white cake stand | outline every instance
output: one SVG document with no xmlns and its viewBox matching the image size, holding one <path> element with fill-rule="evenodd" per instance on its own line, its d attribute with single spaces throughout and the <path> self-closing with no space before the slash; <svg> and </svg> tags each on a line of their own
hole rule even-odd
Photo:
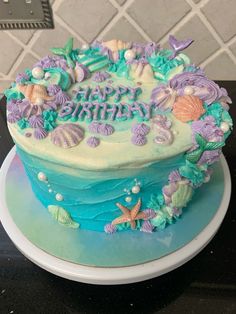
<svg viewBox="0 0 236 314">
<path fill-rule="evenodd" d="M 112 284 L 126 284 L 145 280 L 159 276 L 172 270 L 182 265 L 199 253 L 210 241 L 216 233 L 222 222 L 226 213 L 230 199 L 231 189 L 231 182 L 229 169 L 225 159 L 222 155 L 220 162 L 223 169 L 225 184 L 224 193 L 219 207 L 215 215 L 208 225 L 188 244 L 168 255 L 153 261 L 133 266 L 123 267 L 98 267 L 84 266 L 63 260 L 49 254 L 32 244 L 22 233 L 16 225 L 13 220 L 6 205 L 5 198 L 5 180 L 8 170 L 15 155 L 15 148 L 13 148 L 8 155 L 4 162 L 0 171 L 0 218 L 3 226 L 9 236 L 16 246 L 29 260 L 46 270 L 52 273 L 65 278 L 76 281 L 93 284 L 101 284 L 105 285 Z"/>
</svg>

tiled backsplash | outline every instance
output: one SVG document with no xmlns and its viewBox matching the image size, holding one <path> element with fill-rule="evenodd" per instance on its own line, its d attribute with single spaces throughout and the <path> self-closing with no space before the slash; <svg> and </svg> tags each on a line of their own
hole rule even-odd
<svg viewBox="0 0 236 314">
<path fill-rule="evenodd" d="M 96 39 L 110 39 L 117 38 L 134 41 L 156 41 L 166 47 L 169 34 L 175 34 L 179 39 L 192 38 L 196 41 L 186 52 L 195 63 L 202 66 L 211 79 L 220 80 L 236 80 L 236 0 L 55 0 L 51 1 L 54 14 L 55 29 L 34 31 L 25 30 L 1 31 L 0 36 L 1 47 L 0 52 L 0 92 L 14 80 L 16 73 L 32 66 L 39 57 L 49 54 L 49 47 L 63 46 L 68 38 L 72 36 L 75 38 L 75 47 L 84 43 L 90 43 Z"/>
</svg>

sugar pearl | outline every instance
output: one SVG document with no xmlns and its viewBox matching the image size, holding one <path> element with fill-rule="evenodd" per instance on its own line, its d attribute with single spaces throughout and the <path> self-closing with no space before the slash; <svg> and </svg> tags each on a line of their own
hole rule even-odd
<svg viewBox="0 0 236 314">
<path fill-rule="evenodd" d="M 89 49 L 89 45 L 87 44 L 83 44 L 81 48 L 82 50 L 86 50 Z"/>
<path fill-rule="evenodd" d="M 205 183 L 209 182 L 210 178 L 210 176 L 208 174 L 204 179 L 204 183 Z"/>
<path fill-rule="evenodd" d="M 46 72 L 44 77 L 46 81 L 47 80 L 51 77 L 51 74 L 48 72 Z"/>
<path fill-rule="evenodd" d="M 136 55 L 134 51 L 130 49 L 129 49 L 125 52 L 124 56 L 125 60 L 129 61 L 127 60 L 133 60 L 134 59 Z"/>
<path fill-rule="evenodd" d="M 35 104 L 39 106 L 42 105 L 43 105 L 44 101 L 42 98 L 36 98 Z"/>
<path fill-rule="evenodd" d="M 43 181 L 47 181 L 47 177 L 43 172 L 39 172 L 38 175 L 38 180 Z"/>
<path fill-rule="evenodd" d="M 132 193 L 137 194 L 140 192 L 140 188 L 139 185 L 136 185 L 132 187 Z"/>
<path fill-rule="evenodd" d="M 225 133 L 229 131 L 229 124 L 225 122 L 222 122 L 220 125 L 220 129 Z"/>
<path fill-rule="evenodd" d="M 129 203 L 133 200 L 132 199 L 130 196 L 127 196 L 125 199 L 126 202 Z"/>
<path fill-rule="evenodd" d="M 62 195 L 59 193 L 58 192 L 55 196 L 56 200 L 58 201 L 62 201 L 64 199 Z"/>
<path fill-rule="evenodd" d="M 53 190 L 51 188 L 47 191 L 50 193 L 52 193 Z"/>
<path fill-rule="evenodd" d="M 34 67 L 32 70 L 32 76 L 36 79 L 42 79 L 44 76 L 44 70 L 40 67 Z"/>
<path fill-rule="evenodd" d="M 193 87 L 189 86 L 186 86 L 184 89 L 184 94 L 187 95 L 191 95 L 195 92 L 194 91 Z"/>
</svg>

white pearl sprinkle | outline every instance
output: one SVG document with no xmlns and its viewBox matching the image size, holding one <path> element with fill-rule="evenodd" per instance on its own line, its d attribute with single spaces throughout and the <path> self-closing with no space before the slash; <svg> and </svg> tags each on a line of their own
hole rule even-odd
<svg viewBox="0 0 236 314">
<path fill-rule="evenodd" d="M 36 98 L 35 104 L 39 106 L 42 105 L 43 105 L 44 101 L 42 98 Z"/>
<path fill-rule="evenodd" d="M 229 131 L 229 127 L 230 128 L 228 123 L 224 122 L 223 121 L 220 125 L 220 129 L 225 133 Z"/>
<path fill-rule="evenodd" d="M 132 187 L 132 193 L 137 194 L 140 192 L 140 186 L 138 185 L 136 185 Z"/>
<path fill-rule="evenodd" d="M 45 79 L 47 80 L 48 79 L 52 76 L 51 75 L 49 72 L 46 72 L 44 78 Z"/>
<path fill-rule="evenodd" d="M 82 50 L 86 50 L 89 49 L 89 45 L 87 44 L 83 44 L 81 47 Z"/>
<path fill-rule="evenodd" d="M 208 174 L 204 179 L 205 184 L 206 183 L 209 182 L 210 178 L 210 176 Z"/>
<path fill-rule="evenodd" d="M 50 193 L 52 193 L 53 190 L 51 188 L 47 191 Z"/>
<path fill-rule="evenodd" d="M 47 181 L 47 177 L 43 172 L 39 172 L 38 175 L 38 180 L 43 181 Z"/>
<path fill-rule="evenodd" d="M 130 49 L 129 49 L 125 52 L 124 56 L 125 60 L 129 61 L 127 60 L 133 60 L 134 59 L 136 55 L 134 51 Z"/>
<path fill-rule="evenodd" d="M 194 91 L 193 87 L 189 86 L 186 86 L 184 89 L 184 94 L 187 95 L 191 95 L 195 92 Z"/>
<path fill-rule="evenodd" d="M 125 199 L 126 202 L 129 203 L 133 200 L 132 199 L 130 196 L 127 196 Z"/>
<path fill-rule="evenodd" d="M 62 201 L 64 199 L 62 195 L 59 193 L 58 192 L 55 196 L 56 200 L 58 201 Z"/>
<path fill-rule="evenodd" d="M 44 70 L 40 67 L 36 67 L 32 69 L 32 76 L 36 79 L 42 79 L 44 76 Z"/>
</svg>

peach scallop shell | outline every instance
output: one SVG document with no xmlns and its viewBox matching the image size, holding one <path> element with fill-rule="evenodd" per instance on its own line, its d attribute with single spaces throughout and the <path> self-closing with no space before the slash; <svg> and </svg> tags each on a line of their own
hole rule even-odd
<svg viewBox="0 0 236 314">
<path fill-rule="evenodd" d="M 181 96 L 177 97 L 177 101 L 174 103 L 173 108 L 173 115 L 179 120 L 183 122 L 186 122 L 198 120 L 201 115 L 205 113 L 205 110 L 203 106 L 203 101 L 197 97 L 192 95 L 184 95 L 186 96 Z"/>
<path fill-rule="evenodd" d="M 51 100 L 55 97 L 48 96 L 46 88 L 42 85 L 37 85 L 31 84 L 29 85 L 17 85 L 18 89 L 25 97 L 27 99 L 32 103 L 35 103 L 37 98 L 40 98 L 46 101 L 49 100 Z"/>
<path fill-rule="evenodd" d="M 76 146 L 81 142 L 84 137 L 84 132 L 82 128 L 81 128 L 77 125 L 70 123 L 68 124 L 60 125 L 54 129 L 51 133 L 51 140 L 53 144 L 62 148 L 70 148 L 74 146 Z"/>
</svg>

